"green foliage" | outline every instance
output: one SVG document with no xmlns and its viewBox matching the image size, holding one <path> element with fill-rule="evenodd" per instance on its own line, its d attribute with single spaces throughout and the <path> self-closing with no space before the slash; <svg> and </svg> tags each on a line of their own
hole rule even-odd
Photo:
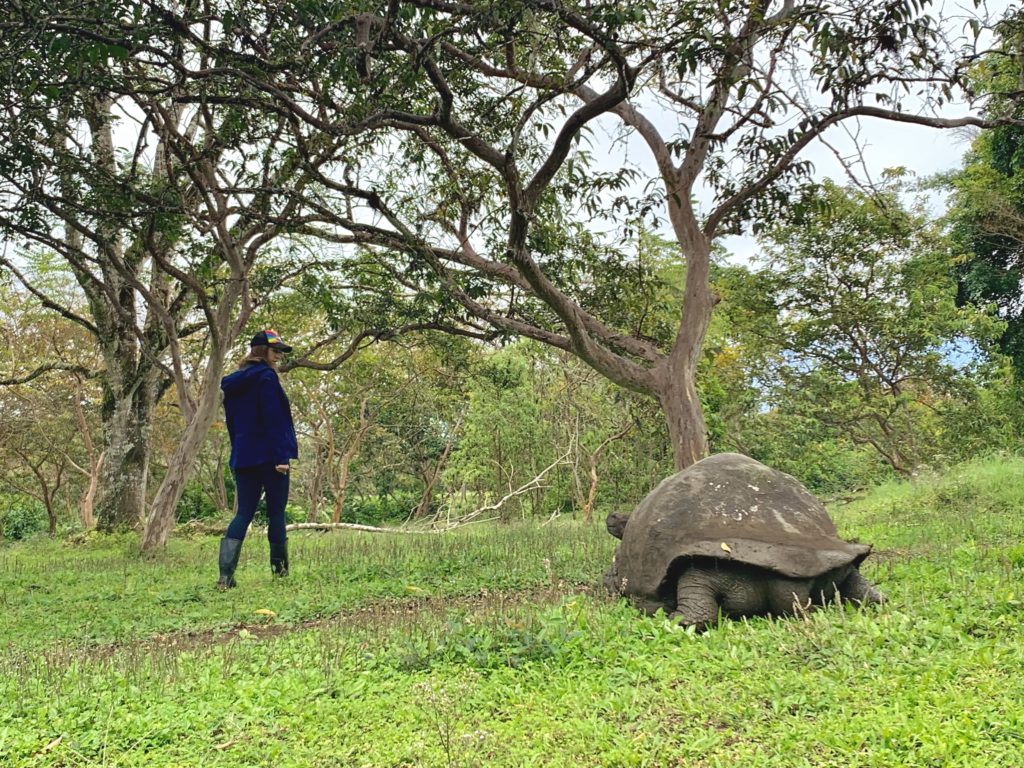
<svg viewBox="0 0 1024 768">
<path fill-rule="evenodd" d="M 305 508 L 298 504 L 290 502 L 286 504 L 285 515 L 286 524 L 305 522 L 307 518 L 307 512 Z"/>
<path fill-rule="evenodd" d="M 553 622 L 550 616 L 541 616 L 528 627 L 521 624 L 494 622 L 480 623 L 472 615 L 453 616 L 439 632 L 425 632 L 409 638 L 395 649 L 395 667 L 404 672 L 422 671 L 444 666 L 456 665 L 475 670 L 488 670 L 503 667 L 519 668 L 532 662 L 546 661 L 559 655 L 560 646 L 573 639 L 581 630 L 566 627 L 559 614 Z"/>
<path fill-rule="evenodd" d="M 902 204 L 898 179 L 873 197 L 826 183 L 812 208 L 799 217 L 778 222 L 767 238 L 767 265 L 738 289 L 735 302 L 754 299 L 746 314 L 734 317 L 747 333 L 766 339 L 776 354 L 765 377 L 773 389 L 769 402 L 775 407 L 821 423 L 856 445 L 871 446 L 897 472 L 908 474 L 920 464 L 937 460 L 944 452 L 942 418 L 947 407 L 963 398 L 983 360 L 980 352 L 999 334 L 999 324 L 975 309 L 955 306 L 955 287 L 949 276 L 950 257 L 946 243 L 929 227 L 921 215 Z"/>
<path fill-rule="evenodd" d="M 895 472 L 873 448 L 856 445 L 819 421 L 793 412 L 784 406 L 775 410 L 751 415 L 744 426 L 743 438 L 751 456 L 767 465 L 793 475 L 814 492 L 829 495 L 864 489 L 893 478 Z"/>
<path fill-rule="evenodd" d="M 947 218 L 953 238 L 962 256 L 953 270 L 958 286 L 957 301 L 990 311 L 1007 323 L 998 341 L 1001 352 L 1012 359 L 1017 378 L 1024 378 L 1024 307 L 1020 300 L 1024 283 L 1024 229 L 1021 224 L 1024 207 L 1024 129 L 1014 125 L 1004 125 L 982 132 L 973 142 L 962 168 L 941 180 L 952 193 Z M 1020 118 L 1024 112 L 1018 95 L 1021 65 L 1017 57 L 994 51 L 978 62 L 973 72 L 977 89 L 988 95 L 987 116 Z M 1000 26 L 1000 47 L 1017 51 L 1023 34 L 1018 14 L 1007 18 Z"/>
<path fill-rule="evenodd" d="M 510 496 L 497 513 L 504 517 L 580 513 L 589 494 L 590 464 L 595 451 L 598 480 L 595 504 L 602 512 L 632 507 L 673 468 L 664 420 L 652 399 L 624 392 L 599 376 L 570 355 L 555 352 L 538 343 L 519 342 L 484 358 L 468 377 L 469 404 L 455 450 L 442 479 L 453 515 L 473 510 L 512 494 L 543 473 L 535 488 Z"/>
<path fill-rule="evenodd" d="M 1019 128 L 1006 128 L 983 134 L 974 142 L 963 169 L 947 178 L 947 183 L 953 190 L 952 203 L 947 217 L 954 240 L 963 254 L 953 271 L 958 283 L 957 300 L 963 304 L 971 304 L 990 311 L 1005 321 L 1006 326 L 999 340 L 1000 350 L 1012 359 L 1018 375 L 1024 370 L 1024 321 L 1019 300 L 1024 273 L 1021 257 L 1024 252 L 1024 231 L 1018 225 L 1020 213 L 1024 209 L 1023 166 L 1014 156 L 1000 158 L 1000 152 L 1006 150 L 1007 139 L 1014 131 L 1024 135 Z"/>
<path fill-rule="evenodd" d="M 0 538 L 13 541 L 27 539 L 47 529 L 48 521 L 45 507 L 41 502 L 24 494 L 12 493 L 0 494 Z"/>
<path fill-rule="evenodd" d="M 1012 452 L 1020 450 L 1024 436 L 1024 381 L 1016 377 L 1010 363 L 1005 361 L 1001 367 L 992 371 L 973 388 L 965 392 L 963 398 L 947 407 L 942 424 L 946 454 L 950 461 L 960 461 L 997 452 Z"/>
<path fill-rule="evenodd" d="M 534 378 L 529 359 L 517 345 L 495 352 L 482 362 L 469 392 L 469 404 L 462 433 L 445 475 L 447 485 L 456 488 L 465 485 L 476 491 L 474 504 L 496 499 L 535 477 L 549 464 L 556 459 L 554 435 L 541 417 L 541 408 L 532 385 Z M 523 509 L 524 500 L 516 499 L 501 512 L 506 515 Z M 535 507 L 532 512 L 539 515 L 543 510 Z"/>
<path fill-rule="evenodd" d="M 177 522 L 182 523 L 192 520 L 200 521 L 213 519 L 222 515 L 222 511 L 217 506 L 201 482 L 193 480 L 189 482 L 184 490 L 176 508 L 176 516 Z"/>
<path fill-rule="evenodd" d="M 392 494 L 385 496 L 355 496 L 346 499 L 344 514 L 345 522 L 373 525 L 402 522 L 408 519 L 420 500 L 419 495 L 413 491 L 396 490 Z"/>
</svg>

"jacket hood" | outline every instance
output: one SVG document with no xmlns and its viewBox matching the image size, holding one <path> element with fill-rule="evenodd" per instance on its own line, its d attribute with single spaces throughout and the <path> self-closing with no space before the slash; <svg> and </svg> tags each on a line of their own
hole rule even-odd
<svg viewBox="0 0 1024 768">
<path fill-rule="evenodd" d="M 270 367 L 264 363 L 252 363 L 224 377 L 221 381 L 220 386 L 225 395 L 233 394 L 237 394 L 247 389 L 259 380 L 265 371 Z"/>
</svg>

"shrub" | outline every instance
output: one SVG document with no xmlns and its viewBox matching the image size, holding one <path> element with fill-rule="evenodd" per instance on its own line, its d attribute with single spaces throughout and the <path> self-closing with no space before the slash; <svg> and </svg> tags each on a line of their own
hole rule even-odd
<svg viewBox="0 0 1024 768">
<path fill-rule="evenodd" d="M 307 522 L 308 512 L 305 507 L 295 503 L 287 502 L 285 512 L 285 523 L 287 524 Z M 254 518 L 254 524 L 264 526 L 268 525 L 268 520 L 266 510 L 266 498 L 260 500 Z"/>
<path fill-rule="evenodd" d="M 388 522 L 400 522 L 405 520 L 419 503 L 420 494 L 410 491 L 397 490 L 392 494 L 384 496 L 362 496 L 346 499 L 343 515 L 343 521 L 369 525 L 377 525 Z"/>
<path fill-rule="evenodd" d="M 215 505 L 200 483 L 192 482 L 187 485 L 178 503 L 176 510 L 177 522 L 181 523 L 193 520 L 208 520 L 217 518 L 221 515 L 221 511 Z"/>
<path fill-rule="evenodd" d="M 306 508 L 298 504 L 289 502 L 286 506 L 285 515 L 287 524 L 299 523 L 306 522 L 308 516 L 308 512 Z"/>
<path fill-rule="evenodd" d="M 0 534 L 4 538 L 10 540 L 23 540 L 47 529 L 47 516 L 45 508 L 42 503 L 30 497 L 19 494 L 7 494 L 0 497 Z"/>
</svg>

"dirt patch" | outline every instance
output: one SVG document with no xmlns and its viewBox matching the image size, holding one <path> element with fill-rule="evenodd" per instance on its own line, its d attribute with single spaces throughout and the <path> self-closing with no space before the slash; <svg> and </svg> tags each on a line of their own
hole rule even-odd
<svg viewBox="0 0 1024 768">
<path fill-rule="evenodd" d="M 289 633 L 336 627 L 356 627 L 381 631 L 409 626 L 454 613 L 471 614 L 475 617 L 500 617 L 525 607 L 554 605 L 566 598 L 578 595 L 605 596 L 607 592 L 593 584 L 559 582 L 550 586 L 513 590 L 490 591 L 485 589 L 470 595 L 385 599 L 327 616 L 318 616 L 299 622 L 281 622 L 269 611 L 265 618 L 226 626 L 155 634 L 131 641 L 88 646 L 65 644 L 34 654 L 43 658 L 45 666 L 56 668 L 67 666 L 70 662 L 102 662 L 117 656 L 139 657 L 157 655 L 169 656 L 218 646 L 241 640 L 266 640 Z"/>
<path fill-rule="evenodd" d="M 907 549 L 874 549 L 869 556 L 868 562 L 874 562 L 879 564 L 897 562 L 904 562 L 909 561 L 924 554 L 924 552 Z"/>
</svg>

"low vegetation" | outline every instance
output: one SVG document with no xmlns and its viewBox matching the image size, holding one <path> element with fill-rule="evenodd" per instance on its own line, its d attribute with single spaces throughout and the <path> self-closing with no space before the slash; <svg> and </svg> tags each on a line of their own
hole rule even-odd
<svg viewBox="0 0 1024 768">
<path fill-rule="evenodd" d="M 178 540 L 156 558 L 141 557 L 133 540 L 105 538 L 70 544 L 31 540 L 0 549 L 0 698 L 0 764 L 7 766 L 523 766 L 527 765 L 838 766 L 1015 765 L 1024 753 L 1024 648 L 1019 641 L 1024 622 L 1024 460 L 994 459 L 957 467 L 944 476 L 891 485 L 832 510 L 843 534 L 873 542 L 878 547 L 865 571 L 887 591 L 890 602 L 880 610 L 831 609 L 784 621 L 730 622 L 699 636 L 660 618 L 645 618 L 595 588 L 615 542 L 599 527 L 562 522 L 470 528 L 439 536 L 335 533 L 293 537 L 295 571 L 287 581 L 271 580 L 258 534 L 247 545 L 237 590 L 222 594 L 212 590 L 215 539 Z"/>
</svg>

